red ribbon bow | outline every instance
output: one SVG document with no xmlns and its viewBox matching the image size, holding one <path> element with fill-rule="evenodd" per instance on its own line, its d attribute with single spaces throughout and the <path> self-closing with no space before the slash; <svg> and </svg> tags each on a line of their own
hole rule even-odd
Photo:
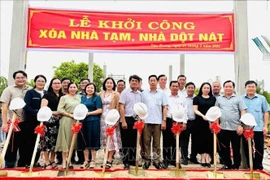
<svg viewBox="0 0 270 180">
<path fill-rule="evenodd" d="M 250 138 L 252 139 L 254 137 L 254 133 L 253 129 L 245 129 L 244 132 L 244 136 L 246 139 L 247 141 L 249 137 Z"/>
<path fill-rule="evenodd" d="M 173 134 L 174 132 L 175 137 L 178 132 L 180 134 L 182 130 L 181 131 L 182 124 L 178 123 L 173 123 L 171 130 Z"/>
<path fill-rule="evenodd" d="M 115 127 L 108 127 L 106 130 L 106 136 L 112 136 L 114 133 Z"/>
<path fill-rule="evenodd" d="M 139 132 L 141 134 L 144 127 L 144 121 L 138 121 L 134 123 L 133 129 L 137 129 Z"/>
<path fill-rule="evenodd" d="M 21 130 L 18 125 L 21 121 L 21 120 L 22 119 L 18 118 L 14 120 L 13 129 L 14 132 L 18 132 L 21 131 Z M 8 120 L 7 124 L 8 122 L 8 126 L 4 129 L 3 130 L 4 132 L 8 132 L 11 124 L 13 122 L 10 120 Z"/>
<path fill-rule="evenodd" d="M 213 132 L 215 134 L 219 133 L 221 130 L 221 126 L 217 124 L 219 123 L 216 121 L 214 122 L 211 124 L 210 123 L 210 128 Z"/>
<path fill-rule="evenodd" d="M 41 124 L 43 125 L 40 125 L 35 128 L 35 132 L 33 133 L 38 134 L 42 137 L 45 135 L 44 128 L 45 130 L 45 125 Z"/>
<path fill-rule="evenodd" d="M 78 133 L 82 127 L 82 125 L 80 122 L 79 124 L 73 123 L 72 126 L 72 133 L 75 134 L 73 133 Z"/>
</svg>

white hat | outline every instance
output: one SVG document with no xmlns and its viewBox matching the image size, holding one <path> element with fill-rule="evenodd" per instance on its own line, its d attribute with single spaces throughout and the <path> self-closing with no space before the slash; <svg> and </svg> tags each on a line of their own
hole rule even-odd
<svg viewBox="0 0 270 180">
<path fill-rule="evenodd" d="M 40 108 L 37 115 L 37 120 L 41 122 L 43 122 L 47 121 L 51 118 L 52 114 L 52 112 L 50 108 L 46 106 L 45 106 L 41 108 Z"/>
<path fill-rule="evenodd" d="M 240 119 L 240 121 L 242 121 L 245 125 L 250 126 L 256 126 L 257 124 L 253 115 L 249 113 L 246 113 L 242 115 Z"/>
<path fill-rule="evenodd" d="M 133 109 L 136 114 L 141 118 L 139 119 L 143 119 L 147 118 L 148 114 L 147 106 L 143 103 L 139 102 L 141 103 L 138 103 L 134 104 L 134 105 Z"/>
<path fill-rule="evenodd" d="M 15 99 L 11 100 L 9 108 L 10 110 L 14 110 L 21 109 L 26 105 L 23 99 L 21 98 L 13 98 Z"/>
<path fill-rule="evenodd" d="M 83 104 L 79 104 L 75 107 L 73 115 L 75 120 L 81 120 L 85 119 L 86 115 L 87 115 L 88 111 L 87 107 Z"/>
<path fill-rule="evenodd" d="M 207 121 L 208 120 L 212 122 L 216 120 L 221 117 L 222 114 L 220 108 L 216 106 L 214 106 L 209 109 L 208 110 L 206 114 Z"/>
<path fill-rule="evenodd" d="M 107 114 L 105 119 L 105 123 L 108 125 L 114 126 L 117 121 L 119 120 L 120 116 L 119 112 L 115 109 L 111 109 Z"/>
<path fill-rule="evenodd" d="M 184 120 L 184 112 L 185 114 L 184 109 L 182 106 L 180 106 L 176 109 L 173 109 L 172 112 L 173 120 L 177 122 L 183 122 Z"/>
</svg>

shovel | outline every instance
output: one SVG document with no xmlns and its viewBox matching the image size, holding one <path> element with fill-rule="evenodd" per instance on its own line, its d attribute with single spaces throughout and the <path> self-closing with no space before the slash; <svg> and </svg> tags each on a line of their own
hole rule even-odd
<svg viewBox="0 0 270 180">
<path fill-rule="evenodd" d="M 214 147 L 214 171 L 212 172 L 208 172 L 208 178 L 215 178 L 222 179 L 224 178 L 224 174 L 220 172 L 217 172 L 217 137 L 216 133 L 213 133 Z"/>
<path fill-rule="evenodd" d="M 73 152 L 75 143 L 77 138 L 78 132 L 75 132 L 74 134 L 73 132 L 71 144 L 68 156 L 66 168 L 65 170 L 60 170 L 57 176 L 66 176 L 71 174 L 73 175 L 76 173 L 74 172 L 70 172 L 69 169 L 69 165 L 70 165 Z M 78 119 L 75 124 L 77 126 L 79 126 L 80 123 Z"/>
<path fill-rule="evenodd" d="M 51 109 L 46 106 L 43 107 L 39 109 L 37 116 L 37 120 L 40 121 L 40 125 L 35 128 L 35 132 L 37 135 L 37 136 L 33 153 L 30 166 L 29 172 L 23 172 L 21 175 L 22 177 L 37 176 L 40 174 L 37 172 L 33 172 L 34 161 L 35 161 L 37 151 L 40 140 L 40 136 L 43 136 L 44 134 L 44 129 L 43 122 L 47 121 L 51 118 L 52 114 L 52 113 Z"/>
<path fill-rule="evenodd" d="M 107 158 L 109 150 L 109 146 L 111 139 L 111 135 L 108 135 L 107 138 L 106 142 L 106 146 L 105 157 L 104 156 L 102 171 L 101 176 L 104 177 L 110 177 L 110 174 L 105 174 L 105 170 L 106 166 Z"/>
<path fill-rule="evenodd" d="M 248 141 L 248 145 L 249 155 L 249 159 L 250 173 L 245 173 L 245 175 L 244 175 L 246 179 L 260 179 L 260 173 L 254 173 L 253 170 L 253 165 L 252 148 L 251 139 L 249 136 Z"/>
<path fill-rule="evenodd" d="M 37 136 L 35 144 L 34 151 L 32 157 L 30 166 L 29 171 L 30 172 L 22 172 L 21 177 L 25 177 L 38 176 L 39 174 L 39 172 L 33 172 L 34 161 L 35 161 L 37 150 L 40 140 L 40 136 L 42 136 L 38 133 L 37 132 Z M 43 125 L 43 121 L 42 123 L 41 121 L 39 126 L 42 127 Z"/>
<path fill-rule="evenodd" d="M 176 169 L 170 171 L 170 175 L 173 177 L 182 177 L 186 175 L 185 171 L 184 170 L 180 170 L 179 166 L 180 162 L 180 158 L 178 157 L 180 157 L 179 150 L 179 144 L 180 132 L 177 132 L 176 135 Z M 177 122 L 176 125 L 179 125 Z"/>
<path fill-rule="evenodd" d="M 13 111 L 14 111 L 10 126 L 8 132 L 8 133 L 3 149 L 0 159 L 0 166 L 3 166 L 4 160 L 9 143 L 13 130 L 14 127 L 14 123 L 17 118 L 17 115 L 16 110 L 21 109 L 25 106 L 25 102 L 20 98 L 14 98 L 10 103 L 9 109 Z M 0 171 L 0 173 L 2 176 L 2 177 L 6 175 L 7 177 L 8 172 L 4 171 Z"/>
<path fill-rule="evenodd" d="M 138 128 L 137 132 L 136 147 L 136 157 L 135 168 L 131 167 L 130 166 L 129 173 L 130 174 L 137 176 L 142 176 L 140 175 L 144 176 L 145 174 L 145 172 L 143 168 L 141 167 L 139 167 L 139 163 L 140 151 L 139 147 L 140 143 L 140 140 L 141 134 L 139 130 Z M 142 122 L 140 121 L 142 120 L 138 119 L 138 123 Z"/>
</svg>

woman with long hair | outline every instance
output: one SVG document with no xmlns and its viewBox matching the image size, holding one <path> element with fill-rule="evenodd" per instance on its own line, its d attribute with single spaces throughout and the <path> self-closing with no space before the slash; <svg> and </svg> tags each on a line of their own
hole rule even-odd
<svg viewBox="0 0 270 180">
<path fill-rule="evenodd" d="M 210 128 L 209 127 L 209 123 L 205 116 L 208 109 L 215 105 L 216 98 L 212 95 L 212 89 L 210 83 L 206 82 L 203 82 L 201 86 L 198 94 L 193 100 L 193 105 L 194 113 L 196 114 L 195 123 L 195 127 L 196 137 L 199 137 L 199 139 L 196 146 L 197 146 L 198 153 L 201 154 L 201 165 L 204 167 L 211 167 L 210 160 L 211 162 L 210 154 L 212 154 L 213 150 L 213 140 Z"/>
<path fill-rule="evenodd" d="M 71 165 L 67 165 L 67 158 L 69 150 L 71 145 L 72 129 L 72 125 L 75 121 L 73 117 L 73 113 L 75 108 L 81 101 L 81 96 L 77 94 L 78 88 L 76 84 L 72 82 L 68 84 L 68 94 L 65 95 L 60 98 L 60 101 L 57 108 L 57 112 L 62 116 L 60 120 L 60 124 L 57 139 L 55 151 L 56 151 L 62 152 L 62 168 L 65 169 L 66 167 Z"/>
<path fill-rule="evenodd" d="M 26 104 L 24 108 L 24 121 L 25 121 L 24 125 L 26 126 L 26 130 L 22 138 L 23 138 L 22 143 L 25 145 L 20 148 L 21 153 L 22 151 L 24 155 L 24 156 L 19 158 L 25 159 L 24 160 L 25 164 L 24 166 L 28 167 L 30 165 L 36 139 L 36 135 L 34 132 L 36 126 L 40 124 L 38 120 L 37 119 L 37 114 L 41 106 L 41 102 L 42 98 L 46 92 L 44 89 L 46 82 L 47 81 L 45 76 L 43 75 L 37 75 L 34 79 L 34 84 L 35 82 L 33 89 L 27 91 L 25 95 L 24 100 Z M 36 164 L 40 155 L 40 151 L 38 151 L 36 156 L 35 163 Z"/>
<path fill-rule="evenodd" d="M 106 132 L 107 126 L 105 122 L 105 119 L 107 114 L 111 109 L 115 109 L 119 110 L 119 102 L 120 96 L 118 95 L 120 94 L 115 91 L 116 87 L 116 84 L 113 78 L 109 77 L 104 80 L 103 85 L 103 90 L 100 94 L 100 96 L 102 100 L 103 106 L 103 110 L 100 123 L 101 129 L 101 137 L 100 135 L 101 149 L 107 150 L 106 149 Z M 120 132 L 119 121 L 118 121 L 115 126 L 115 130 L 113 136 L 112 135 L 112 140 L 109 145 L 108 155 L 107 159 L 106 168 L 111 168 L 112 164 L 112 158 L 115 152 L 119 152 L 119 151 L 122 147 L 121 135 Z"/>
<path fill-rule="evenodd" d="M 56 168 L 57 166 L 55 162 L 55 149 L 57 137 L 59 126 L 59 120 L 61 116 L 60 115 L 57 111 L 57 109 L 60 99 L 63 94 L 61 90 L 61 80 L 58 78 L 53 78 L 50 82 L 47 92 L 42 99 L 41 103 L 41 107 L 48 106 L 52 111 L 52 116 L 48 122 L 45 122 L 45 131 L 44 142 L 41 142 L 41 148 L 43 152 L 45 160 L 45 163 L 44 168 L 47 169 Z"/>
<path fill-rule="evenodd" d="M 100 149 L 100 116 L 102 112 L 102 104 L 101 99 L 96 93 L 96 87 L 94 83 L 90 83 L 86 85 L 85 89 L 85 93 L 86 94 L 81 97 L 81 103 L 86 105 L 88 112 L 86 117 L 83 122 L 81 133 L 79 133 L 78 138 L 78 147 L 79 149 L 84 151 L 84 162 L 81 168 L 93 168 L 95 167 L 96 155 L 96 151 Z M 91 162 L 89 159 L 89 154 L 91 150 Z"/>
</svg>

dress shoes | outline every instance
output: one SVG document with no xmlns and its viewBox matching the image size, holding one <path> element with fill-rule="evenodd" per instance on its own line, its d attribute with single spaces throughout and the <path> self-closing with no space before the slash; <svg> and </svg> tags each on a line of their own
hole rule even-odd
<svg viewBox="0 0 270 180">
<path fill-rule="evenodd" d="M 183 159 L 182 162 L 183 165 L 188 165 L 188 160 L 187 159 Z"/>
<path fill-rule="evenodd" d="M 149 168 L 151 164 L 151 162 L 148 162 L 148 161 L 144 163 L 143 168 L 144 169 L 149 169 Z"/>
<path fill-rule="evenodd" d="M 230 170 L 231 168 L 225 165 L 224 165 L 218 170 Z"/>
<path fill-rule="evenodd" d="M 129 169 L 130 167 L 131 166 L 127 163 L 125 164 L 124 165 L 124 169 Z"/>
<path fill-rule="evenodd" d="M 162 169 L 163 167 L 163 165 L 159 162 L 157 163 L 153 163 L 154 167 L 157 169 Z"/>
</svg>

